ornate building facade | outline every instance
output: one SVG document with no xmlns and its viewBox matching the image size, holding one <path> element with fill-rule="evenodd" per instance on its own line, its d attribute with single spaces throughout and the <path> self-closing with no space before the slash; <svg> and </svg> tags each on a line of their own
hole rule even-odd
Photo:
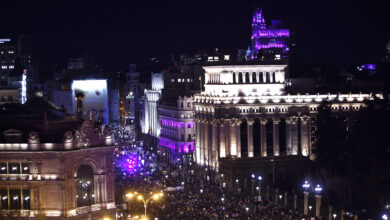
<svg viewBox="0 0 390 220">
<path fill-rule="evenodd" d="M 168 105 L 160 105 L 159 112 L 159 116 L 161 123 L 161 131 L 159 141 L 159 146 L 161 151 L 166 154 L 170 162 L 174 164 L 188 164 L 193 161 L 192 154 L 195 148 L 194 140 L 195 134 L 194 118 L 193 103 L 193 97 L 183 97 L 179 96 L 177 100 L 176 106 Z"/>
<path fill-rule="evenodd" d="M 197 163 L 229 172 L 228 177 L 239 176 L 248 176 L 248 173 L 259 172 L 266 175 L 270 174 L 275 177 L 275 170 L 271 171 L 275 161 L 280 165 L 284 165 L 284 169 L 294 170 L 291 162 L 295 163 L 299 170 L 307 162 L 315 158 L 316 153 L 314 133 L 316 129 L 315 122 L 318 108 L 323 101 L 327 100 L 332 102 L 332 111 L 349 114 L 364 107 L 364 101 L 374 97 L 369 94 L 286 94 L 286 65 L 258 65 L 241 65 L 205 66 L 205 91 L 195 95 L 195 113 L 196 141 L 195 158 Z"/>
<path fill-rule="evenodd" d="M 94 125 L 91 121 L 84 121 L 81 127 L 74 132 L 69 130 L 63 134 L 63 140 L 59 142 L 47 141 L 54 136 L 50 131 L 54 129 L 64 130 L 63 125 L 69 125 L 69 122 L 46 122 L 46 127 L 50 128 L 47 133 L 42 130 L 38 132 L 30 131 L 25 142 L 25 133 L 17 129 L 9 129 L 2 132 L 0 146 L 0 191 L 2 216 L 9 218 L 16 218 L 27 217 L 35 219 L 94 219 L 115 218 L 115 211 L 113 157 L 113 153 L 116 147 L 112 142 L 111 131 L 107 126 L 102 133 Z"/>
</svg>

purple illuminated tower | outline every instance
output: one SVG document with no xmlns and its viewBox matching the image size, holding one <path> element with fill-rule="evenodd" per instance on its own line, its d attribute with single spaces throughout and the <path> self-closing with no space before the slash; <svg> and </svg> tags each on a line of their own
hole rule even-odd
<svg viewBox="0 0 390 220">
<path fill-rule="evenodd" d="M 262 9 L 257 8 L 254 12 L 252 24 L 252 34 L 251 38 L 252 48 L 249 59 L 258 59 L 262 61 L 282 61 L 287 59 L 287 55 L 289 50 L 290 38 L 290 33 L 289 29 L 281 28 L 283 24 L 278 20 L 272 20 L 271 26 L 267 27 Z"/>
</svg>

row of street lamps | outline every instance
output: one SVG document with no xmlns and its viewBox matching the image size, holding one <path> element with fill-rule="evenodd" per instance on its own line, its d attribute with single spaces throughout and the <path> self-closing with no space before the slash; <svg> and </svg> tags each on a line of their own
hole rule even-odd
<svg viewBox="0 0 390 220">
<path fill-rule="evenodd" d="M 148 196 L 143 196 L 143 195 L 136 192 L 131 192 L 126 194 L 126 198 L 129 200 L 134 199 L 132 198 L 137 198 L 137 200 L 142 201 L 144 203 L 145 219 L 147 219 L 147 206 L 149 202 L 153 199 L 153 200 L 157 200 L 163 197 L 163 193 L 162 192 L 156 193 L 151 192 Z"/>
<path fill-rule="evenodd" d="M 308 201 L 309 193 L 311 189 L 314 191 L 315 197 L 316 198 L 315 215 L 316 217 L 320 217 L 321 199 L 322 198 L 321 193 L 323 189 L 322 188 L 320 184 L 318 184 L 313 187 L 312 186 L 309 181 L 306 180 L 302 185 L 304 196 L 304 215 L 308 215 L 308 207 L 311 211 L 311 206 L 308 206 Z"/>
</svg>

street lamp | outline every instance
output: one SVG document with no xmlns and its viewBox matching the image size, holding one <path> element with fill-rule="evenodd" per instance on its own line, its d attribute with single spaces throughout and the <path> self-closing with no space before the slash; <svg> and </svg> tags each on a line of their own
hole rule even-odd
<svg viewBox="0 0 390 220">
<path fill-rule="evenodd" d="M 322 195 L 321 197 L 322 188 L 318 183 L 314 189 L 316 201 L 316 217 L 318 217 L 319 219 L 321 206 L 321 201 Z"/>
<path fill-rule="evenodd" d="M 388 218 L 387 214 L 383 214 L 382 217 L 383 220 L 388 220 Z"/>
<path fill-rule="evenodd" d="M 334 213 L 333 216 L 334 220 L 335 218 L 336 220 L 337 214 Z"/>
<path fill-rule="evenodd" d="M 308 213 L 308 203 L 309 189 L 311 185 L 310 184 L 307 180 L 303 183 L 302 187 L 304 191 L 304 215 L 307 215 Z"/>
<path fill-rule="evenodd" d="M 144 203 L 145 215 L 145 219 L 147 219 L 147 206 L 150 200 L 157 200 L 163 197 L 163 193 L 162 192 L 158 193 L 152 193 L 152 191 L 148 197 L 144 197 L 143 195 L 139 194 L 136 192 L 132 193 L 128 193 L 126 194 L 126 198 L 129 200 L 135 197 L 138 199 L 136 200 L 142 201 Z"/>
</svg>

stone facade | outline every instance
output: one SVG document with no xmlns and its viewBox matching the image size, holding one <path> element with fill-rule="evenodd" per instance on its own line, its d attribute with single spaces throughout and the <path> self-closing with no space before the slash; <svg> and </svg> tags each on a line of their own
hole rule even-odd
<svg viewBox="0 0 390 220">
<path fill-rule="evenodd" d="M 254 161 L 263 161 L 256 164 L 263 164 L 267 161 L 270 162 L 272 158 L 285 157 L 295 157 L 304 160 L 315 159 L 315 122 L 318 108 L 323 101 L 327 100 L 332 102 L 332 110 L 349 114 L 365 107 L 364 100 L 372 99 L 374 95 L 366 94 L 286 94 L 285 89 L 286 79 L 285 75 L 286 65 L 237 65 L 233 66 L 205 66 L 205 91 L 195 95 L 196 149 L 195 157 L 197 163 L 219 169 L 219 161 L 224 161 L 224 168 L 232 168 L 228 160 L 236 160 L 234 164 L 241 163 L 241 170 L 243 166 L 242 162 L 254 165 Z M 262 172 L 260 166 L 252 172 Z M 281 158 L 277 160 L 287 161 Z"/>
<path fill-rule="evenodd" d="M 113 153 L 116 147 L 111 143 L 111 131 L 107 128 L 101 134 L 90 121 L 85 121 L 79 130 L 74 133 L 66 132 L 62 143 L 40 143 L 38 133 L 30 132 L 28 143 L 0 143 L 0 190 L 2 214 L 8 217 L 23 217 L 53 219 L 102 219 L 106 217 L 115 218 L 114 176 L 113 163 Z M 91 168 L 90 180 L 80 170 L 81 167 Z M 90 191 L 89 195 L 82 193 L 85 187 Z M 82 206 L 79 204 L 88 204 Z"/>
</svg>

